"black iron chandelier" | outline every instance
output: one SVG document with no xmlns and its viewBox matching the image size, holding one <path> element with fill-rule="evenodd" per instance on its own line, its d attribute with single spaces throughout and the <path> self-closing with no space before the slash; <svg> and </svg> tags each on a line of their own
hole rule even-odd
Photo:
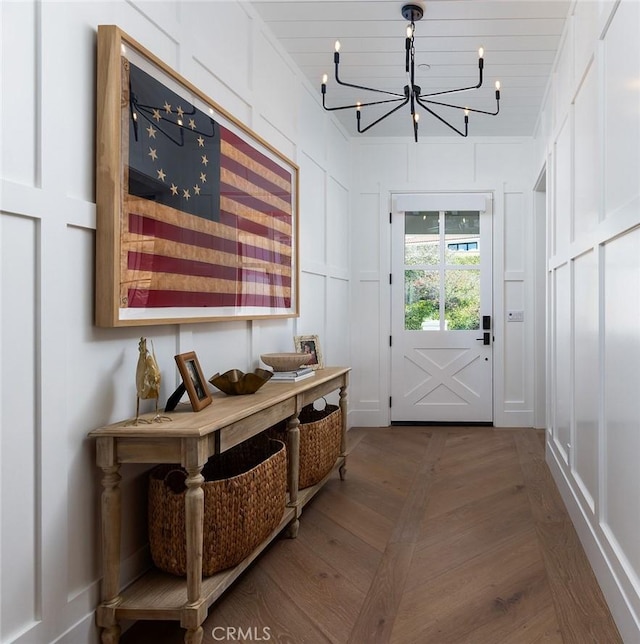
<svg viewBox="0 0 640 644">
<path fill-rule="evenodd" d="M 433 100 L 433 97 L 479 89 L 483 82 L 484 52 L 480 47 L 478 60 L 479 78 L 478 83 L 472 86 L 429 93 L 422 93 L 421 87 L 415 84 L 415 22 L 423 18 L 424 10 L 419 4 L 407 4 L 402 7 L 402 16 L 411 22 L 406 31 L 405 47 L 406 51 L 405 65 L 408 82 L 404 87 L 404 92 L 400 93 L 358 85 L 341 80 L 339 76 L 340 42 L 336 40 L 334 57 L 335 79 L 339 85 L 393 96 L 394 98 L 368 102 L 358 102 L 354 104 L 334 107 L 328 107 L 325 102 L 328 78 L 326 74 L 322 78 L 321 91 L 324 110 L 332 111 L 356 108 L 357 133 L 364 133 L 406 105 L 410 104 L 410 109 L 415 142 L 418 142 L 418 130 L 419 112 L 415 109 L 419 106 L 462 137 L 468 136 L 468 124 L 470 112 L 494 116 L 499 113 L 500 90 L 499 80 L 495 84 L 496 111 L 492 112 Z M 430 106 L 437 106 L 464 111 L 464 129 L 459 129 L 433 110 Z M 364 127 L 361 122 L 362 108 L 382 104 L 396 104 L 387 112 Z"/>
</svg>

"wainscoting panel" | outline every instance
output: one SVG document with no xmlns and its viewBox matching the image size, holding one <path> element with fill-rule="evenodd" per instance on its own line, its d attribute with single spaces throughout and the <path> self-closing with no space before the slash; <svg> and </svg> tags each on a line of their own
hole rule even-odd
<svg viewBox="0 0 640 644">
<path fill-rule="evenodd" d="M 606 507 L 606 522 L 616 540 L 625 554 L 636 580 L 640 578 L 640 541 L 638 537 L 639 502 L 627 494 L 626 482 L 637 476 L 640 450 L 640 433 L 638 429 L 640 414 L 640 398 L 638 384 L 638 367 L 640 359 L 640 274 L 636 268 L 640 252 L 640 226 L 605 245 L 604 260 L 604 373 L 617 375 L 604 378 L 604 413 L 607 443 L 605 481 Z"/>
<path fill-rule="evenodd" d="M 325 180 L 325 172 L 316 162 L 303 153 L 299 159 L 300 171 L 300 189 L 301 193 L 299 221 L 300 229 L 300 249 L 299 260 L 303 270 L 307 270 L 315 264 L 324 264 L 327 240 L 327 232 L 325 224 L 326 197 Z"/>
<path fill-rule="evenodd" d="M 41 459 L 39 389 L 37 326 L 39 222 L 34 219 L 12 215 L 2 212 L 0 216 L 0 306 L 2 321 L 0 327 L 1 351 L 0 458 L 0 525 L 2 532 L 0 555 L 0 569 L 2 573 L 2 592 L 0 596 L 0 641 L 13 641 L 14 637 L 36 625 L 41 616 L 42 572 L 40 555 L 41 527 L 39 516 L 41 497 L 40 493 Z"/>
<path fill-rule="evenodd" d="M 599 149 L 600 139 L 592 134 L 597 131 L 598 126 L 597 75 L 597 68 L 593 63 L 588 68 L 575 100 L 574 119 L 575 134 L 573 139 L 574 151 L 574 178 L 575 184 L 573 218 L 573 234 L 572 239 L 580 239 L 583 235 L 592 231 L 597 224 L 600 204 L 601 186 L 601 161 L 593 161 L 600 158 Z"/>
<path fill-rule="evenodd" d="M 575 326 L 574 331 L 574 383 L 573 387 L 574 433 L 574 451 L 573 465 L 576 477 L 581 483 L 581 487 L 586 501 L 593 512 L 595 508 L 595 501 L 598 497 L 598 456 L 599 370 L 599 298 L 597 254 L 592 250 L 573 260 L 574 281 L 573 300 Z"/>
<path fill-rule="evenodd" d="M 640 56 L 630 52 L 631 43 L 637 44 L 640 21 L 640 3 L 629 0 L 621 2 L 612 21 L 604 41 L 604 89 L 603 93 L 605 136 L 603 142 L 605 166 L 605 216 L 610 217 L 620 208 L 638 196 L 638 178 L 640 174 L 640 120 L 638 116 L 638 95 L 637 80 L 640 76 Z"/>
<path fill-rule="evenodd" d="M 570 439 L 571 405 L 571 362 L 571 325 L 570 271 L 569 264 L 564 264 L 555 270 L 554 275 L 555 284 L 554 291 L 555 298 L 554 305 L 555 318 L 553 324 L 555 341 L 553 366 L 555 374 L 554 388 L 555 402 L 555 417 L 554 436 L 565 456 L 565 460 L 569 459 Z"/>
</svg>

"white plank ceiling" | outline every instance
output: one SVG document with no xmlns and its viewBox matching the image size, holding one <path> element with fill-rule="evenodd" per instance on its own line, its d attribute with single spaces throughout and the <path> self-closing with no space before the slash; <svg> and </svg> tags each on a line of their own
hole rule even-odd
<svg viewBox="0 0 640 644">
<path fill-rule="evenodd" d="M 502 84 L 499 116 L 469 114 L 469 136 L 532 136 L 570 5 L 570 0 L 430 0 L 421 4 L 425 16 L 416 23 L 415 42 L 416 83 L 424 93 L 475 85 L 478 81 L 478 48 L 484 47 L 484 83 L 480 89 L 446 96 L 442 101 L 495 112 L 495 80 Z M 334 80 L 333 52 L 335 39 L 341 42 L 340 79 L 352 83 L 402 93 L 407 81 L 405 70 L 405 34 L 408 23 L 400 12 L 406 2 L 383 0 L 352 0 L 286 1 L 254 0 L 253 5 L 283 46 L 320 94 L 321 74 L 328 73 L 327 105 L 334 106 L 381 99 L 382 95 L 339 87 Z M 362 136 L 412 136 L 413 132 L 408 104 Z M 434 117 L 421 110 L 419 136 L 458 136 Z M 334 111 L 349 133 L 357 136 L 355 110 Z M 463 112 L 439 107 L 439 114 L 459 128 L 463 127 Z M 381 111 L 367 113 L 362 109 L 362 126 L 385 113 Z"/>
</svg>

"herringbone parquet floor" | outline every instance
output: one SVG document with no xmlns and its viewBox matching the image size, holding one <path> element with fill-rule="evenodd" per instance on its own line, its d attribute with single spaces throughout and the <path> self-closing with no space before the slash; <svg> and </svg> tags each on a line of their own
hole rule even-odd
<svg viewBox="0 0 640 644">
<path fill-rule="evenodd" d="M 541 434 L 533 430 L 481 428 L 390 427 L 350 430 L 350 453 L 346 481 L 333 476 L 303 512 L 298 538 L 276 540 L 212 608 L 204 627 L 204 643 L 261 641 L 279 644 L 618 644 L 621 640 L 546 465 Z M 122 638 L 122 644 L 180 644 L 185 634 L 176 623 L 138 622 Z"/>
</svg>

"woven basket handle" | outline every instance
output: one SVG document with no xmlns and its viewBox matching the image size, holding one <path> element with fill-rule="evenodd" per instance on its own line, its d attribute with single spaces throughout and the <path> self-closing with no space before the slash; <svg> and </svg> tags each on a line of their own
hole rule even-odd
<svg viewBox="0 0 640 644">
<path fill-rule="evenodd" d="M 180 469 L 171 469 L 165 476 L 163 480 L 164 484 L 175 494 L 180 494 L 186 490 L 186 481 L 187 473 Z"/>
<path fill-rule="evenodd" d="M 324 405 L 322 409 L 316 409 L 315 404 L 320 398 L 318 399 L 312 403 L 311 404 L 311 408 L 316 411 L 323 411 L 327 409 L 328 403 L 325 397 L 323 395 L 321 398 L 324 402 Z"/>
</svg>

